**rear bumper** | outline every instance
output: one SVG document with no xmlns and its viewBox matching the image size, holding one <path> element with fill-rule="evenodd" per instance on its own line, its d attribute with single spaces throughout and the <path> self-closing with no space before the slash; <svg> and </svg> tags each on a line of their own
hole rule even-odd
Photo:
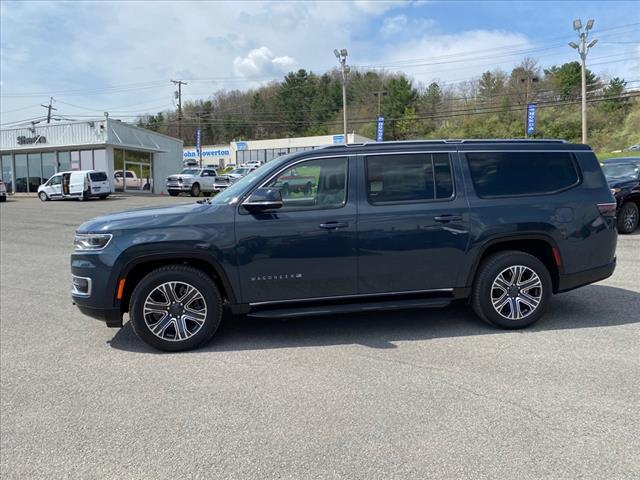
<svg viewBox="0 0 640 480">
<path fill-rule="evenodd" d="M 612 262 L 603 266 L 581 272 L 570 274 L 562 274 L 559 276 L 558 293 L 567 291 L 606 279 L 612 275 L 616 266 L 616 258 Z"/>
</svg>

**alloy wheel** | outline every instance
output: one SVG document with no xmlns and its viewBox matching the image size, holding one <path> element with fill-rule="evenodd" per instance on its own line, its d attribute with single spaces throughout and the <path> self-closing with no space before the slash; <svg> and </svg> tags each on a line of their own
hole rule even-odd
<svg viewBox="0 0 640 480">
<path fill-rule="evenodd" d="M 201 292 L 192 285 L 184 282 L 166 282 L 153 289 L 145 299 L 143 310 L 143 315 L 146 326 L 154 335 L 163 340 L 172 341 L 182 341 L 190 338 L 202 329 L 207 317 L 207 304 Z"/>
<path fill-rule="evenodd" d="M 629 231 L 633 230 L 637 222 L 637 210 L 634 208 L 626 208 L 624 214 L 623 221 L 625 230 Z"/>
<path fill-rule="evenodd" d="M 537 273 L 532 269 L 526 266 L 520 265 L 515 265 L 502 270 L 494 280 L 491 289 L 491 300 L 493 307 L 499 315 L 509 320 L 520 320 L 529 316 L 537 309 L 541 302 L 543 294 L 543 289 L 541 280 Z"/>
</svg>

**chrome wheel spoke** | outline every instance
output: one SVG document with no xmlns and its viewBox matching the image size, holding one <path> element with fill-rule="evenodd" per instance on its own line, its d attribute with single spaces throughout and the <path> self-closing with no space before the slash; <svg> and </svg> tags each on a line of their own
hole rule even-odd
<svg viewBox="0 0 640 480">
<path fill-rule="evenodd" d="M 186 340 L 198 333 L 205 323 L 207 318 L 207 304 L 201 292 L 192 285 L 184 282 L 166 282 L 154 288 L 147 297 L 143 306 L 143 315 L 145 323 L 150 332 L 159 338 L 166 341 L 181 341 Z"/>
<path fill-rule="evenodd" d="M 541 279 L 535 271 L 529 267 L 521 265 L 515 265 L 507 268 L 500 272 L 495 278 L 491 287 L 491 301 L 494 308 L 497 313 L 504 318 L 510 320 L 520 320 L 525 318 L 533 313 L 537 309 L 541 302 L 543 293 L 543 288 Z"/>
</svg>

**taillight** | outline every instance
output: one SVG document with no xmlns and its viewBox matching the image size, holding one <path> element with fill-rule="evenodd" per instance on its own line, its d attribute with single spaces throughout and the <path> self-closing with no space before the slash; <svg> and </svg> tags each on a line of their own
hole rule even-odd
<svg viewBox="0 0 640 480">
<path fill-rule="evenodd" d="M 616 203 L 601 203 L 597 205 L 600 214 L 604 217 L 615 217 L 616 213 L 616 207 L 617 207 Z"/>
</svg>

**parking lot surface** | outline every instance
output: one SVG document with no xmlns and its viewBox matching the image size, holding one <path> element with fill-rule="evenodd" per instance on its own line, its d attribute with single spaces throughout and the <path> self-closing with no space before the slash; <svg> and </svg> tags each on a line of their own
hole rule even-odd
<svg viewBox="0 0 640 480">
<path fill-rule="evenodd" d="M 555 297 L 545 317 L 533 327 L 522 331 L 500 331 L 484 324 L 462 305 L 444 309 L 292 319 L 287 321 L 237 318 L 226 321 L 212 343 L 194 352 L 159 355 L 136 338 L 129 325 L 117 331 L 79 313 L 70 301 L 69 257 L 74 229 L 82 222 L 102 213 L 152 205 L 194 201 L 188 198 L 146 197 L 115 197 L 104 201 L 43 203 L 33 198 L 12 198 L 0 206 L 0 275 L 1 472 L 2 479 L 47 478 L 311 478 L 390 479 L 425 478 L 640 479 L 640 232 L 619 238 L 618 267 L 613 277 L 603 282 Z"/>
</svg>

